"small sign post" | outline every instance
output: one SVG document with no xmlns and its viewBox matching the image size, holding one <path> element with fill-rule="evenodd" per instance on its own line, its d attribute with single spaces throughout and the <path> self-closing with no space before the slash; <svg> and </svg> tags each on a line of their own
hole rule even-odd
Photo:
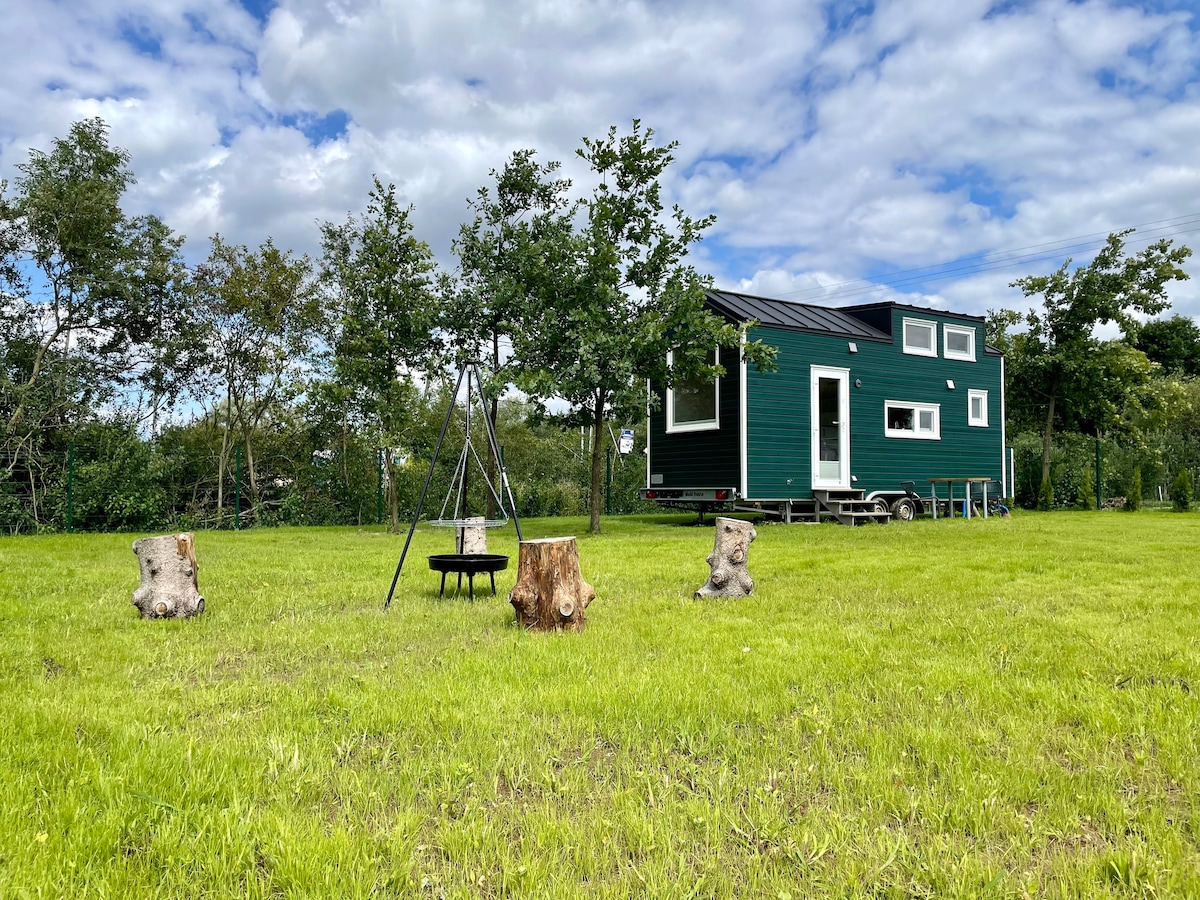
<svg viewBox="0 0 1200 900">
<path fill-rule="evenodd" d="M 632 452 L 634 444 L 634 433 L 632 429 L 623 429 L 620 436 L 618 444 L 618 451 L 622 456 L 627 455 Z"/>
</svg>

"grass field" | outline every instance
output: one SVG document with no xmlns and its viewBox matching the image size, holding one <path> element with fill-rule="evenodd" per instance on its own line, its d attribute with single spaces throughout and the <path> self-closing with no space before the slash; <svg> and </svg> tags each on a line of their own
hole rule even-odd
<svg viewBox="0 0 1200 900">
<path fill-rule="evenodd" d="M 749 600 L 693 602 L 690 595 L 705 579 L 713 532 L 671 517 L 605 520 L 605 535 L 580 538 L 581 567 L 598 592 L 583 635 L 532 635 L 515 628 L 505 595 L 516 573 L 501 573 L 498 598 L 441 601 L 423 555 L 452 549 L 452 533 L 420 531 L 391 611 L 380 610 L 402 539 L 369 530 L 269 530 L 196 536 L 207 613 L 193 621 L 143 622 L 129 600 L 138 574 L 128 535 L 0 538 L 0 897 L 1011 897 L 1200 896 L 1200 515 L 1066 513 L 864 527 L 761 525 L 749 559 L 757 590 Z M 525 522 L 526 536 L 583 533 L 582 519 Z M 490 534 L 491 550 L 516 554 L 512 527 Z"/>
</svg>

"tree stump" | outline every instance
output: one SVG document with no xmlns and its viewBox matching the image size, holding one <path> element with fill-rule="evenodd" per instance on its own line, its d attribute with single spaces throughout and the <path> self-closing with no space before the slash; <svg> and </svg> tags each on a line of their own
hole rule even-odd
<svg viewBox="0 0 1200 900">
<path fill-rule="evenodd" d="M 197 564 L 195 554 L 193 532 L 139 539 L 133 543 L 133 549 L 139 560 L 141 584 L 133 593 L 132 603 L 139 608 L 144 618 L 179 618 L 192 616 L 204 611 L 205 601 L 198 591 Z"/>
<path fill-rule="evenodd" d="M 593 587 L 582 579 L 575 537 L 564 537 L 520 541 L 517 581 L 509 596 L 520 624 L 531 631 L 582 631 L 585 625 L 584 610 L 596 596 Z"/>
<path fill-rule="evenodd" d="M 716 520 L 714 550 L 706 559 L 711 569 L 709 581 L 693 594 L 695 599 L 714 597 L 735 598 L 749 595 L 753 588 L 753 581 L 748 572 L 748 546 L 758 536 L 750 522 L 718 516 Z"/>
<path fill-rule="evenodd" d="M 486 519 L 482 516 L 470 517 L 465 520 L 468 524 L 456 526 L 456 552 L 460 554 L 478 555 L 487 553 L 487 542 L 486 529 L 482 524 Z"/>
</svg>

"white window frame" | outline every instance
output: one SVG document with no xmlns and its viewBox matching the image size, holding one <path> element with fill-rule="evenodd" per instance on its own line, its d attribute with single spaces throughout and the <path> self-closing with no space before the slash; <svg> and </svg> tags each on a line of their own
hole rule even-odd
<svg viewBox="0 0 1200 900">
<path fill-rule="evenodd" d="M 891 438 L 926 440 L 940 440 L 940 404 L 892 400 L 886 400 L 884 406 L 884 426 L 885 436 Z M 888 424 L 892 408 L 912 409 L 913 413 L 914 431 L 889 428 Z M 924 412 L 933 412 L 933 423 L 934 427 L 932 432 L 919 432 L 919 413 Z"/>
<path fill-rule="evenodd" d="M 904 354 L 932 357 L 938 357 L 938 330 L 936 321 L 905 317 L 902 326 L 902 349 Z M 910 325 L 925 327 L 930 330 L 931 344 L 930 349 L 910 345 L 908 341 L 908 330 Z"/>
<path fill-rule="evenodd" d="M 718 430 L 720 426 L 720 377 L 713 381 L 714 395 L 714 418 L 710 419 L 676 424 L 674 420 L 675 410 L 675 392 L 673 388 L 668 388 L 666 392 L 666 434 Z M 668 351 L 667 358 L 668 369 L 673 367 L 674 351 Z M 714 365 L 719 365 L 719 347 L 714 347 Z"/>
<path fill-rule="evenodd" d="M 976 361 L 976 328 L 969 326 L 943 324 L 943 354 L 946 359 L 951 359 L 974 362 Z M 966 353 L 951 350 L 947 338 L 948 334 L 959 334 L 966 335 L 969 340 L 969 349 Z"/>
<path fill-rule="evenodd" d="M 974 427 L 989 427 L 988 410 L 988 390 L 968 390 L 968 425 Z M 982 404 L 982 417 L 975 417 L 972 413 L 972 404 L 975 399 L 980 399 Z"/>
</svg>

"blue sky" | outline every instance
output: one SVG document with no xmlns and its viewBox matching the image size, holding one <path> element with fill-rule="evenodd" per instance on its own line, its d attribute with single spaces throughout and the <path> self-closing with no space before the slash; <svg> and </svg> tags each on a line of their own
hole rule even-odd
<svg viewBox="0 0 1200 900">
<path fill-rule="evenodd" d="M 319 223 L 362 209 L 375 172 L 414 205 L 418 232 L 449 267 L 451 238 L 467 214 L 466 199 L 515 148 L 534 147 L 544 159 L 560 159 L 581 189 L 588 180 L 572 159 L 579 140 L 638 117 L 680 148 L 666 179 L 667 198 L 695 216 L 715 213 L 718 220 L 694 258 L 721 286 L 816 303 L 845 304 L 888 298 L 981 314 L 988 308 L 1023 305 L 1010 280 L 1054 268 L 1066 254 L 1085 261 L 1107 231 L 1139 225 L 1133 249 L 1163 235 L 1200 246 L 1200 24 L 1192 2 L 996 2 L 972 0 L 678 2 L 674 0 L 482 2 L 478 0 L 241 0 L 95 0 L 87 5 L 49 0 L 9 0 L 0 33 L 10 54 L 0 89 L 0 176 L 82 116 L 100 115 L 111 125 L 113 141 L 130 150 L 139 181 L 129 198 L 130 213 L 155 212 L 189 238 L 188 254 L 202 256 L 212 233 L 255 245 L 271 235 L 280 245 L 315 253 Z M 1175 310 L 1200 318 L 1200 280 L 1173 289 Z"/>
</svg>

